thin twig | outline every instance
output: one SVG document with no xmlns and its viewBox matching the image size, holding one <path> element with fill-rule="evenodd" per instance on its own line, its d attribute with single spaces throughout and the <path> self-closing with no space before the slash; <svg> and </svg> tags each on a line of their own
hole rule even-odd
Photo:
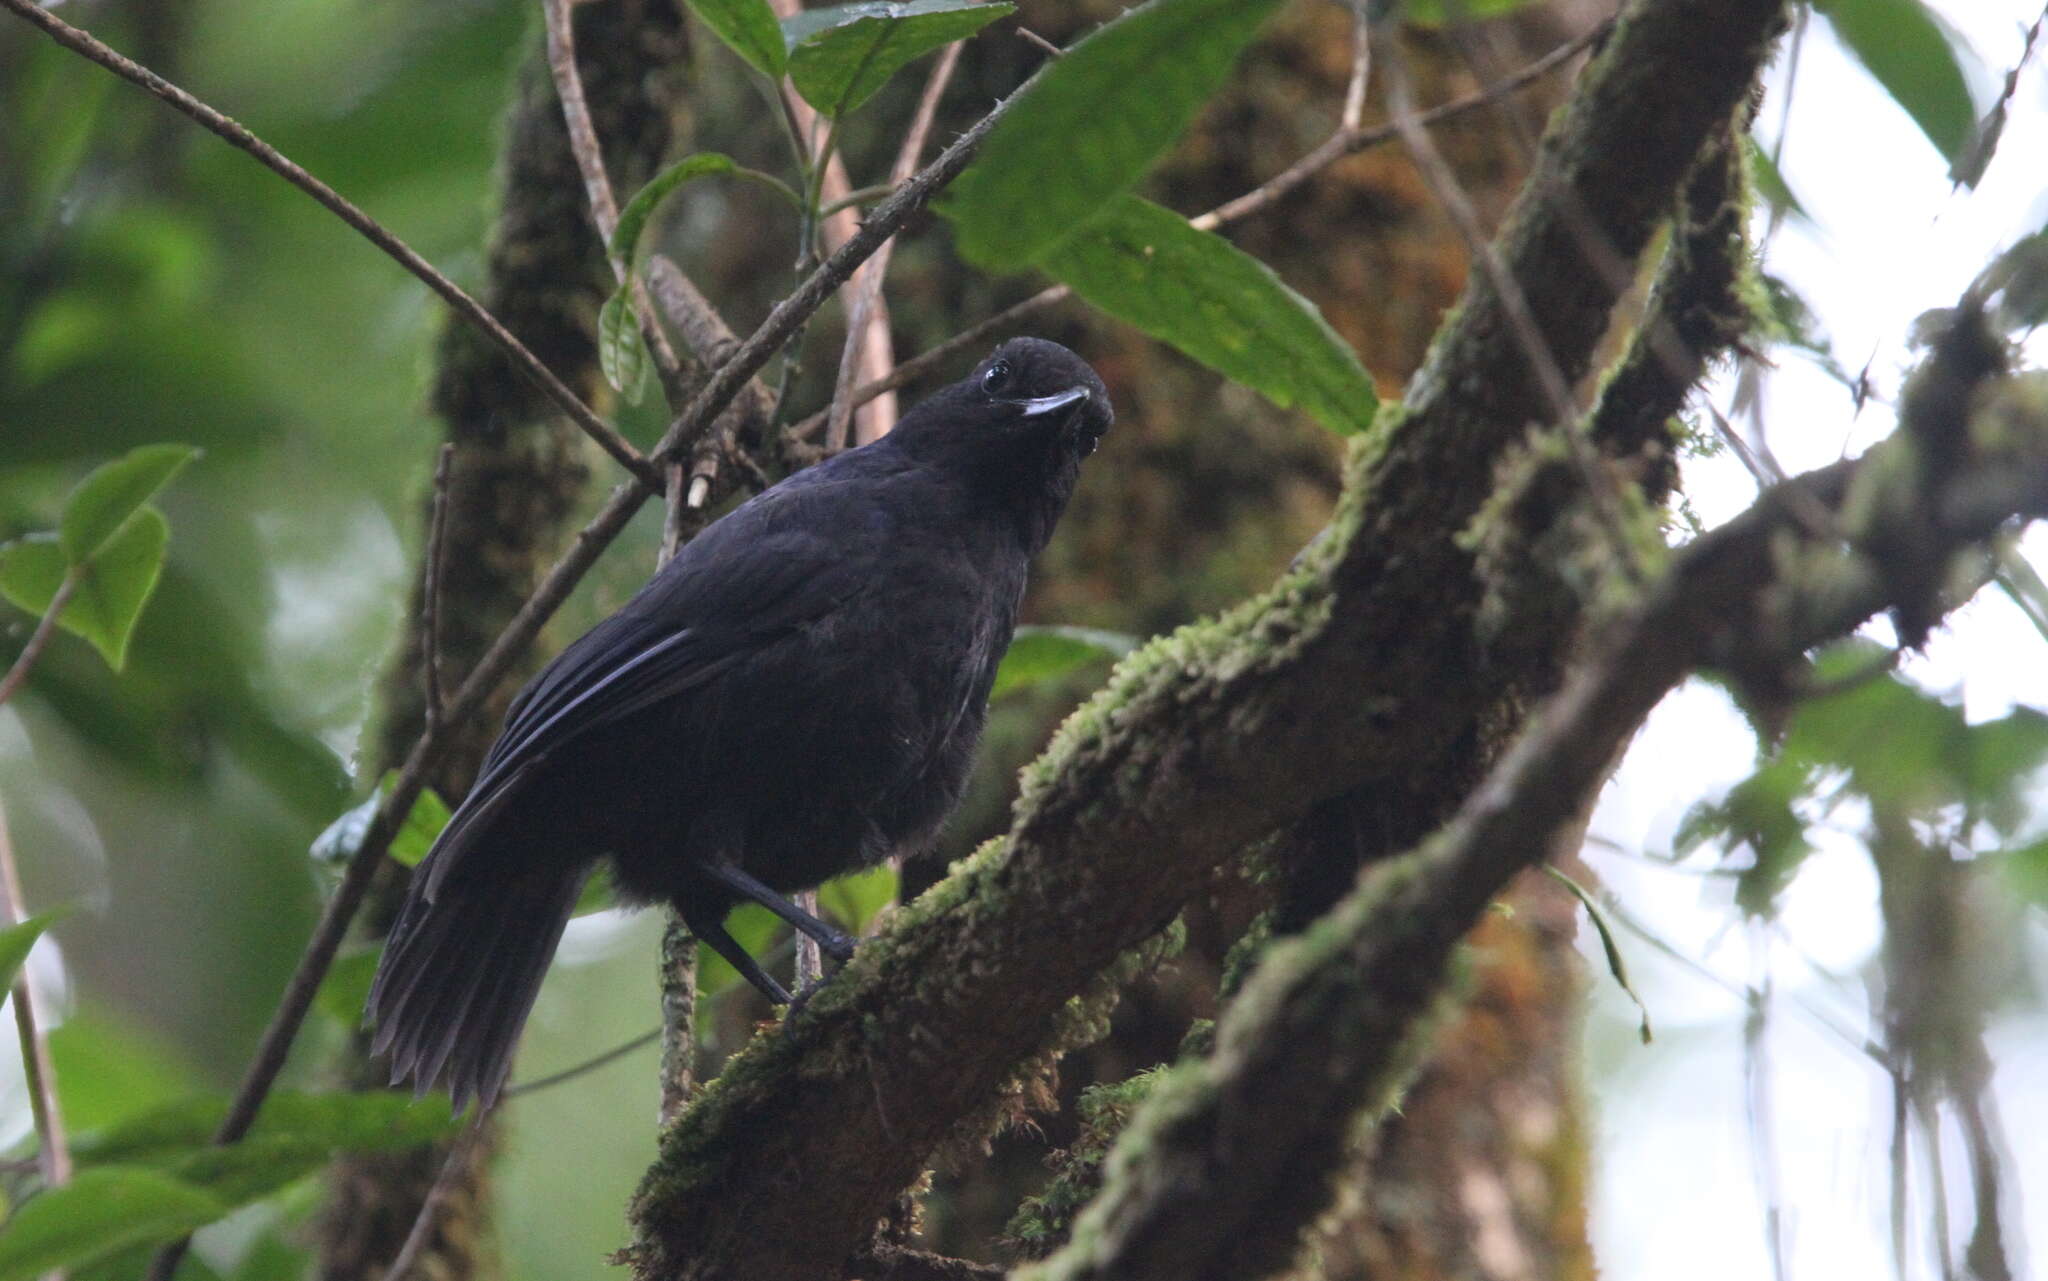
<svg viewBox="0 0 2048 1281">
<path fill-rule="evenodd" d="M 1019 25 L 1016 29 L 1016 34 L 1027 42 L 1035 46 L 1053 58 L 1063 57 L 1065 50 L 1058 45 L 1030 28 Z"/>
<path fill-rule="evenodd" d="M 384 1274 L 383 1281 L 402 1281 L 412 1271 L 432 1234 L 434 1220 L 465 1168 L 471 1152 L 483 1128 L 483 1118 L 480 1112 L 453 1142 L 439 1172 L 422 1203 L 399 1253 Z"/>
<path fill-rule="evenodd" d="M 1001 1267 L 881 1242 L 872 1242 L 849 1258 L 846 1276 L 864 1281 L 1000 1281 L 1009 1274 Z"/>
<path fill-rule="evenodd" d="M 794 989 L 801 994 L 823 977 L 823 957 L 818 942 L 807 934 L 798 931 L 795 938 Z M 797 906 L 814 917 L 820 912 L 817 889 L 807 889 L 792 896 Z"/>
<path fill-rule="evenodd" d="M 451 442 L 441 445 L 433 478 L 433 495 L 422 587 L 422 609 L 426 650 L 423 665 L 426 684 L 424 714 L 426 731 L 431 734 L 439 730 L 443 713 L 441 605 L 442 579 L 452 460 L 455 446 Z"/>
<path fill-rule="evenodd" d="M 880 248 L 856 280 L 847 307 L 846 336 L 838 368 L 833 397 L 829 403 L 825 440 L 827 452 L 836 452 L 846 444 L 855 405 L 849 394 L 862 366 L 862 358 L 877 339 L 870 333 L 894 245 L 893 239 Z M 891 171 L 890 186 L 899 185 L 915 171 L 936 115 L 938 104 L 957 66 L 963 45 L 956 43 L 946 48 L 928 80 Z M 887 424 L 869 418 L 862 442 L 887 430 Z M 799 959 L 807 954 L 800 948 Z"/>
<path fill-rule="evenodd" d="M 655 490 L 636 476 L 624 482 L 572 542 L 470 672 L 445 709 L 443 733 L 423 734 L 415 743 L 343 873 L 282 995 L 213 1141 L 224 1146 L 242 1138 L 273 1085 L 317 991 L 387 849 L 446 746 L 446 727 L 462 723 L 479 709 L 549 617 Z M 779 346 L 890 235 L 964 169 L 987 134 L 1019 98 L 1015 92 L 953 142 L 940 156 L 872 212 L 859 231 L 777 306 L 748 339 L 737 346 L 670 427 L 652 457 L 668 460 L 697 438 Z M 168 1281 L 188 1241 L 179 1241 L 159 1252 L 149 1274 L 151 1281 Z"/>
<path fill-rule="evenodd" d="M 659 1040 L 663 1034 L 662 1027 L 656 1027 L 606 1051 L 560 1071 L 506 1088 L 501 1095 L 502 1099 L 514 1098 L 562 1084 L 602 1068 L 624 1057 Z"/>
<path fill-rule="evenodd" d="M 47 1186 L 62 1186 L 70 1181 L 73 1167 L 57 1092 L 55 1068 L 50 1053 L 46 1032 L 37 1019 L 27 970 L 24 965 L 11 990 L 33 1125 L 38 1139 L 37 1162 Z M 0 809 L 0 892 L 5 892 L 7 924 L 19 924 L 29 917 L 4 808 Z"/>
<path fill-rule="evenodd" d="M 74 566 L 61 581 L 48 606 L 23 649 L 0 681 L 0 705 L 4 705 L 22 685 L 57 629 L 59 617 L 82 582 L 82 570 Z"/>
<path fill-rule="evenodd" d="M 591 409 L 483 306 L 402 241 L 344 197 L 244 127 L 147 68 L 127 58 L 86 33 L 61 21 L 31 0 L 0 0 L 0 4 L 43 30 L 52 39 L 154 95 L 252 157 L 327 208 L 426 285 L 500 347 L 573 422 L 646 485 L 659 489 L 659 474 L 630 443 Z"/>
<path fill-rule="evenodd" d="M 1340 159 L 1400 138 L 1399 130 L 1391 124 L 1365 129 L 1345 126 L 1285 170 L 1251 190 L 1189 220 L 1199 230 L 1213 230 L 1264 210 Z M 905 387 L 962 351 L 1068 298 L 1071 288 L 1057 284 L 956 335 L 851 392 L 847 398 L 856 407 L 879 395 Z M 1482 108 L 1504 95 L 1527 87 L 1571 61 L 1608 32 L 1612 21 L 1602 23 L 1554 49 L 1506 79 L 1460 99 L 1416 113 L 1414 122 L 1428 128 Z M 789 427 L 785 438 L 792 442 L 810 441 L 826 426 L 828 414 L 824 409 Z M 1354 59 L 1354 77 L 1362 112 L 1363 82 L 1357 78 L 1358 63 Z M 1351 94 L 1347 89 L 1346 114 L 1351 112 Z"/>
<path fill-rule="evenodd" d="M 1498 296 L 1511 333 L 1563 437 L 1585 490 L 1594 516 L 1610 544 L 1618 568 L 1637 578 L 1637 561 L 1623 521 L 1616 484 L 1585 437 L 1570 384 L 1541 329 L 1522 287 L 1510 272 L 1451 167 L 1417 119 L 1406 62 L 1399 48 L 1391 48 L 1387 68 L 1388 102 L 1392 121 L 1426 183 L 1466 244 L 1470 260 Z"/>
<path fill-rule="evenodd" d="M 1278 200 L 1336 160 L 1399 139 L 1400 127 L 1390 122 L 1368 129 L 1340 128 L 1331 138 L 1275 177 L 1193 221 L 1205 229 L 1235 221 Z M 1507 94 L 1518 92 L 1571 61 L 1607 33 L 1612 21 L 1599 23 L 1581 35 L 1562 44 L 1505 79 L 1459 99 L 1414 114 L 1414 123 L 1428 128 L 1485 107 Z"/>
<path fill-rule="evenodd" d="M 619 285 L 629 291 L 637 319 L 659 369 L 665 390 L 673 400 L 681 398 L 681 362 L 660 323 L 647 293 L 623 256 L 611 251 L 611 242 L 619 221 L 618 207 L 577 68 L 570 0 L 543 0 L 549 67 L 563 111 L 570 149 L 584 182 L 593 221 Z"/>
</svg>

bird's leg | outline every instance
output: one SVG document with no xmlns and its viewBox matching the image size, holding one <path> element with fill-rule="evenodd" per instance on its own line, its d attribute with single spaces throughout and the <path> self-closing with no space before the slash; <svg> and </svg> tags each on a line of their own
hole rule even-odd
<svg viewBox="0 0 2048 1281">
<path fill-rule="evenodd" d="M 794 1001 L 790 992 L 764 971 L 749 953 L 726 930 L 722 921 L 722 912 L 715 915 L 691 906 L 687 900 L 676 899 L 674 906 L 691 933 L 729 963 L 748 982 L 776 1005 L 793 1005 Z"/>
<path fill-rule="evenodd" d="M 816 941 L 824 954 L 841 963 L 851 958 L 855 944 L 850 937 L 790 902 L 748 873 L 733 864 L 702 865 L 694 870 L 705 879 L 726 889 L 743 900 L 756 903 L 768 909 L 796 929 Z"/>
</svg>

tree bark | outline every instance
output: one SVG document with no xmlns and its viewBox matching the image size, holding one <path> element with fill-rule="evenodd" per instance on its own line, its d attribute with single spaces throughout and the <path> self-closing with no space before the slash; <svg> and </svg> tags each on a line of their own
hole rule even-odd
<svg viewBox="0 0 2048 1281">
<path fill-rule="evenodd" d="M 1479 629 L 1488 594 L 1462 537 L 1494 491 L 1498 463 L 1519 450 L 1540 399 L 1493 282 L 1478 275 L 1390 424 L 1355 449 L 1339 515 L 1300 568 L 1259 600 L 1141 650 L 1029 772 L 1012 832 L 914 905 L 777 1037 L 756 1040 L 670 1131 L 633 1207 L 639 1236 L 630 1256 L 641 1277 L 819 1276 L 835 1269 L 936 1146 L 997 1106 L 1020 1061 L 1057 1045 L 1088 1008 L 1067 1006 L 1114 958 L 1170 921 L 1207 869 L 1324 798 L 1380 778 L 1423 789 L 1431 766 L 1532 670 L 1555 669 L 1569 631 Z M 1631 5 L 1555 126 L 1498 245 L 1568 380 L 1585 374 L 1624 281 L 1586 263 L 1588 242 L 1631 264 L 1647 243 L 1702 148 L 1731 118 L 1781 20 L 1780 4 L 1652 2 Z"/>
<path fill-rule="evenodd" d="M 532 590 L 561 548 L 589 476 L 586 442 L 539 391 L 472 327 L 452 318 L 441 333 L 432 406 L 456 452 L 446 503 L 446 540 L 438 605 L 444 689 L 453 689 Z M 536 38 L 520 72 L 505 128 L 500 203 L 482 301 L 585 401 L 604 393 L 596 358 L 596 316 L 614 281 L 591 221 L 540 41 Z M 605 0 L 576 6 L 578 64 L 614 180 L 629 191 L 653 172 L 676 136 L 687 44 L 682 7 L 667 0 Z M 377 1278 L 398 1254 L 449 1152 L 441 1145 L 411 1152 L 343 1157 L 331 1168 L 329 1204 L 320 1221 L 320 1275 L 330 1281 Z M 418 1274 L 461 1279 L 490 1273 L 487 1170 L 493 1142 L 480 1135 L 442 1196 Z M 401 761 L 425 726 L 426 566 L 418 569 L 400 651 L 384 683 L 374 758 L 377 774 Z M 452 802 L 467 790 L 513 691 L 510 682 L 483 713 L 453 728 L 456 739 L 431 785 Z M 365 909 L 366 934 L 381 938 L 403 895 L 404 871 L 391 864 Z M 359 1032 L 343 1070 L 359 1088 L 381 1088 L 385 1073 Z"/>
</svg>

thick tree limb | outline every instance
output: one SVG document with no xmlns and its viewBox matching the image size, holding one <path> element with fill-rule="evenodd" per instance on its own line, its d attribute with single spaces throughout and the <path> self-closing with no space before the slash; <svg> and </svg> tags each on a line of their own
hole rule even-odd
<svg viewBox="0 0 2048 1281">
<path fill-rule="evenodd" d="M 1070 721 L 1047 756 L 1027 772 L 1012 833 L 910 907 L 889 934 L 868 944 L 780 1037 L 757 1039 L 668 1134 L 633 1209 L 640 1237 L 629 1253 L 642 1278 L 819 1277 L 835 1270 L 937 1145 L 993 1103 L 1014 1065 L 1054 1038 L 1061 1006 L 1121 952 L 1168 922 L 1204 871 L 1326 795 L 1426 766 L 1520 675 L 1484 650 L 1471 623 L 1482 590 L 1457 539 L 1488 497 L 1496 461 L 1519 443 L 1539 401 L 1492 288 L 1476 277 L 1394 424 L 1356 451 L 1337 520 L 1298 570 L 1258 601 L 1149 645 L 1122 665 L 1108 688 Z M 1775 0 L 1646 0 L 1624 16 L 1553 133 L 1498 245 L 1568 378 L 1584 374 L 1618 287 L 1585 262 L 1580 246 L 1595 238 L 1625 261 L 1641 253 L 1706 139 L 1726 123 L 1760 63 L 1782 8 Z"/>
<path fill-rule="evenodd" d="M 1274 947 L 1218 1028 L 1214 1056 L 1179 1069 L 1156 1089 L 1111 1156 L 1105 1190 L 1078 1222 L 1069 1248 L 1025 1274 L 1034 1281 L 1197 1281 L 1258 1277 L 1288 1261 L 1267 1221 L 1269 1202 L 1323 1173 L 1333 1136 L 1345 1133 L 1358 1107 L 1391 1103 L 1412 1066 L 1411 1041 L 1439 990 L 1454 947 L 1513 875 L 1548 856 L 1656 701 L 1700 664 L 1734 660 L 1747 670 L 1768 670 L 1852 629 L 1882 606 L 1911 606 L 1880 551 L 1909 541 L 1945 564 L 2015 516 L 2048 516 L 2048 408 L 2039 388 L 1997 380 L 2000 345 L 1974 307 L 1961 312 L 1916 381 L 1922 392 L 1946 381 L 1963 396 L 1918 396 L 1900 434 L 1857 463 L 1843 463 L 1770 490 L 1748 513 L 1692 543 L 1646 599 L 1618 624 L 1446 830 L 1408 856 L 1372 867 L 1330 917 L 1296 940 Z M 1980 451 L 1953 449 L 1940 461 L 1922 445 L 1931 436 L 1953 442 L 1969 437 L 1973 410 L 1992 400 L 1999 412 L 1978 416 Z M 1807 520 L 1815 508 L 1837 514 L 1848 546 Z M 1245 1241 L 1264 1242 L 1264 1254 L 1247 1253 Z M 1983 504 L 1989 484 L 2005 501 Z"/>
</svg>

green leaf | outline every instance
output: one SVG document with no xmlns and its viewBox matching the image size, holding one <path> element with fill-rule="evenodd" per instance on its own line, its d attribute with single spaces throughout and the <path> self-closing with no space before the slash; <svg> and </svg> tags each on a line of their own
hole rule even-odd
<svg viewBox="0 0 2048 1281">
<path fill-rule="evenodd" d="M 766 909 L 754 904 L 746 904 L 734 910 L 725 921 L 727 931 L 736 942 L 766 968 L 771 968 L 763 953 L 782 930 L 782 921 Z M 734 968 L 707 945 L 699 943 L 697 964 L 698 988 L 701 995 L 715 995 L 742 982 Z"/>
<path fill-rule="evenodd" d="M 837 878 L 822 885 L 818 891 L 820 905 L 850 933 L 859 935 L 881 909 L 895 902 L 899 886 L 899 874 L 888 862 L 862 871 Z"/>
<path fill-rule="evenodd" d="M 389 857 L 408 867 L 415 867 L 424 859 L 452 816 L 449 807 L 433 788 L 422 788 L 390 846 Z M 388 775 L 386 790 L 395 785 L 395 775 Z"/>
<path fill-rule="evenodd" d="M 975 33 L 988 23 L 1015 10 L 1007 0 L 987 4 L 977 0 L 861 0 L 855 3 L 799 11 L 781 23 L 788 48 L 787 70 L 791 81 L 803 99 L 829 118 L 839 118 L 861 106 L 901 68 L 917 58 Z"/>
<path fill-rule="evenodd" d="M 689 0 L 690 8 L 729 47 L 750 65 L 772 80 L 780 78 L 784 71 L 785 55 L 782 33 L 772 10 L 764 0 Z"/>
<path fill-rule="evenodd" d="M 421 1146 L 451 1135 L 459 1125 L 445 1097 L 431 1095 L 417 1101 L 397 1092 L 278 1093 L 267 1100 L 246 1137 L 230 1147 L 215 1147 L 210 1140 L 228 1105 L 219 1095 L 184 1099 L 75 1141 L 74 1153 L 83 1165 L 154 1168 L 206 1193 L 229 1208 L 264 1197 L 317 1170 L 341 1152 L 397 1151 Z"/>
<path fill-rule="evenodd" d="M 1326 427 L 1346 435 L 1370 427 L 1378 403 L 1373 383 L 1355 355 L 1310 302 L 1286 286 L 1268 266 L 1211 233 L 1197 230 L 1179 215 L 1137 197 L 1123 195 L 1044 260 L 1043 267 L 1092 304 L 1166 342 L 1213 369 L 1257 391 L 1282 408 L 1298 404 Z"/>
<path fill-rule="evenodd" d="M 978 158 L 953 184 L 941 210 L 956 226 L 958 249 L 972 262 L 991 271 L 1016 270 L 1040 261 L 1113 198 L 1129 190 L 1223 83 L 1239 52 L 1277 5 L 1277 0 L 1151 0 L 1081 41 L 1043 71 L 990 134 Z"/>
<path fill-rule="evenodd" d="M 1541 865 L 1544 871 L 1567 888 L 1585 909 L 1601 943 L 1611 977 L 1635 1005 L 1639 1013 L 1639 1038 L 1645 1045 L 1652 1042 L 1653 1034 L 1647 1006 L 1628 979 L 1623 954 L 1604 915 L 1586 889 L 1570 876 L 1546 862 Z"/>
<path fill-rule="evenodd" d="M 161 574 L 169 533 L 167 520 L 152 507 L 138 509 L 113 537 L 99 548 L 90 565 L 79 569 L 80 584 L 58 618 L 59 625 L 90 642 L 114 670 L 121 671 L 133 630 Z M 71 566 L 58 537 L 39 533 L 0 546 L 0 593 L 22 608 L 41 615 L 48 609 Z"/>
<path fill-rule="evenodd" d="M 353 1028 L 362 1021 L 364 1009 L 382 952 L 381 944 L 351 952 L 335 958 L 322 981 L 315 998 L 316 1008 L 346 1028 Z"/>
<path fill-rule="evenodd" d="M 619 216 L 610 244 L 612 254 L 630 263 L 635 260 L 638 243 L 651 216 L 662 201 L 680 186 L 699 177 L 734 173 L 738 168 L 730 156 L 714 152 L 699 152 L 683 158 L 654 178 L 633 197 Z"/>
<path fill-rule="evenodd" d="M 1401 20 L 1416 26 L 1435 28 L 1508 14 L 1527 6 L 1532 0 L 1406 0 L 1401 6 Z"/>
<path fill-rule="evenodd" d="M 1976 133 L 1976 114 L 1958 58 L 1956 42 L 1921 0 L 1819 0 L 1815 7 L 1829 21 L 1839 39 L 1908 115 L 1947 161 L 1961 162 Z"/>
<path fill-rule="evenodd" d="M 82 1171 L 65 1187 L 47 1189 L 20 1206 L 0 1232 L 0 1281 L 30 1281 L 54 1270 L 76 1267 L 134 1246 L 170 1240 L 225 1215 L 231 1207 L 206 1192 L 160 1172 L 147 1169 L 112 1167 Z"/>
<path fill-rule="evenodd" d="M 12 987 L 22 967 L 37 941 L 48 928 L 68 913 L 69 908 L 60 908 L 35 915 L 17 924 L 0 930 L 0 994 Z"/>
<path fill-rule="evenodd" d="M 76 1010 L 48 1035 L 65 1120 L 79 1132 L 105 1127 L 201 1088 L 198 1074 L 166 1045 L 133 1022 L 89 1006 Z"/>
<path fill-rule="evenodd" d="M 991 697 L 1058 677 L 1096 660 L 1120 658 L 1136 647 L 1139 639 L 1127 634 L 1088 628 L 1057 626 L 1019 626 L 998 668 Z"/>
<path fill-rule="evenodd" d="M 621 287 L 603 304 L 599 319 L 599 353 L 602 372 L 608 383 L 631 404 L 639 404 L 648 359 L 629 289 Z"/>
<path fill-rule="evenodd" d="M 145 445 L 93 470 L 69 493 L 60 521 L 60 542 L 71 564 L 79 565 L 90 561 L 143 505 L 203 451 L 183 444 Z"/>
<path fill-rule="evenodd" d="M 2022 899 L 2038 909 L 2048 910 L 2048 838 L 2042 838 L 1998 857 L 2013 889 Z"/>
<path fill-rule="evenodd" d="M 339 815 L 316 837 L 308 852 L 317 863 L 344 864 L 360 849 L 383 798 L 396 786 L 397 773 L 391 770 L 380 779 L 374 794 Z M 417 865 L 425 857 L 452 815 L 449 807 L 433 788 L 422 789 L 387 851 L 388 856 L 408 867 Z"/>
<path fill-rule="evenodd" d="M 1772 917 L 1779 894 L 1788 885 L 1812 848 L 1805 836 L 1805 825 L 1792 806 L 1809 794 L 1814 779 L 1804 763 L 1787 755 L 1766 763 L 1717 801 L 1696 806 L 1683 818 L 1673 842 L 1680 854 L 1704 840 L 1715 840 L 1728 848 L 1747 847 L 1751 864 L 1740 872 L 1735 901 L 1747 917 Z"/>
<path fill-rule="evenodd" d="M 1773 208 L 1804 223 L 1811 224 L 1812 218 L 1792 189 L 1770 154 L 1758 145 L 1754 137 L 1745 134 L 1744 139 L 1752 174 L 1758 190 Z"/>
</svg>

